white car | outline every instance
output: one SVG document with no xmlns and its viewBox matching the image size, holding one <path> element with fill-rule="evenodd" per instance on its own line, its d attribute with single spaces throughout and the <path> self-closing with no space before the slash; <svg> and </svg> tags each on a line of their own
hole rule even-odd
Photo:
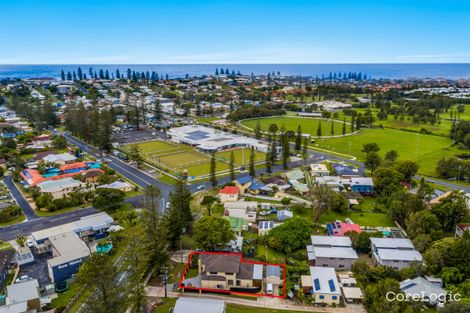
<svg viewBox="0 0 470 313">
<path fill-rule="evenodd" d="M 26 241 L 26 245 L 31 248 L 32 246 L 33 248 L 34 244 L 32 240 L 31 239 L 27 239 Z"/>
<path fill-rule="evenodd" d="M 166 205 L 166 209 L 170 209 L 171 206 L 170 202 L 167 202 Z"/>
<path fill-rule="evenodd" d="M 24 275 L 16 279 L 16 283 L 19 283 L 27 281 L 31 279 L 28 275 Z"/>
<path fill-rule="evenodd" d="M 205 188 L 205 186 L 203 185 L 199 185 L 197 188 L 197 190 L 201 190 Z"/>
</svg>

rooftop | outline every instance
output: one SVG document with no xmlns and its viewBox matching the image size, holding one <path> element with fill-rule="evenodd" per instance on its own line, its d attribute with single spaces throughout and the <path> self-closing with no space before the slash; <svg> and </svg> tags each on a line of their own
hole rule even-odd
<svg viewBox="0 0 470 313">
<path fill-rule="evenodd" d="M 219 193 L 222 194 L 238 194 L 238 188 L 235 186 L 226 186 L 220 190 Z"/>
<path fill-rule="evenodd" d="M 12 304 L 24 302 L 34 299 L 39 299 L 39 294 L 38 287 L 39 289 L 38 279 L 30 280 L 24 282 L 11 284 L 12 285 L 7 286 L 7 295 L 8 295 L 6 304 Z"/>
<path fill-rule="evenodd" d="M 189 313 L 187 312 L 196 313 L 223 313 L 225 309 L 225 305 L 224 301 L 220 300 L 207 299 L 203 298 L 191 298 L 179 297 L 176 302 L 173 313 Z"/>
<path fill-rule="evenodd" d="M 350 238 L 346 236 L 311 236 L 311 240 L 313 245 L 316 246 L 326 246 L 345 247 L 351 247 L 352 243 Z"/>
<path fill-rule="evenodd" d="M 403 238 L 370 238 L 371 242 L 376 248 L 391 249 L 413 249 L 414 251 L 414 247 L 412 243 L 409 239 Z"/>
<path fill-rule="evenodd" d="M 312 284 L 314 293 L 329 294 L 337 295 L 340 294 L 340 289 L 339 284 L 336 277 L 336 273 L 334 268 L 328 267 L 313 267 L 313 266 L 309 268 L 312 281 Z"/>
<path fill-rule="evenodd" d="M 50 237 L 49 240 L 54 249 L 59 255 L 47 261 L 51 267 L 59 265 L 82 258 L 89 256 L 90 252 L 89 248 L 86 245 L 74 232 L 69 232 Z"/>
</svg>

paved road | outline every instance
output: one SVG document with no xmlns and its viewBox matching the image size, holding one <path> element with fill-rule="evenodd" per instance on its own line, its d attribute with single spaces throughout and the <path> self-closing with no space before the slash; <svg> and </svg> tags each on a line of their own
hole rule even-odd
<svg viewBox="0 0 470 313">
<path fill-rule="evenodd" d="M 24 197 L 23 195 L 18 189 L 13 182 L 13 177 L 9 176 L 6 176 L 3 180 L 16 202 L 23 210 L 23 212 L 25 215 L 28 221 L 31 221 L 39 218 L 36 214 L 33 209 Z"/>
<path fill-rule="evenodd" d="M 0 229 L 0 240 L 6 241 L 15 239 L 18 235 L 28 235 L 32 232 L 60 225 L 71 222 L 76 221 L 85 216 L 97 213 L 99 212 L 95 209 L 90 207 L 74 211 L 52 216 L 46 217 L 39 217 L 33 220 L 29 220 L 25 222 L 1 228 Z"/>
<path fill-rule="evenodd" d="M 120 174 L 133 182 L 143 188 L 145 188 L 149 185 L 157 186 L 162 192 L 162 204 L 167 203 L 169 194 L 174 188 L 173 186 L 166 184 L 154 178 L 138 169 L 130 165 L 111 155 L 106 155 L 105 158 L 111 161 L 107 165 L 111 168 L 115 170 Z M 62 135 L 65 137 L 68 142 L 80 148 L 84 151 L 97 158 L 102 158 L 99 150 L 88 144 L 74 137 L 69 134 L 64 132 Z M 161 205 L 162 210 L 165 206 Z"/>
</svg>

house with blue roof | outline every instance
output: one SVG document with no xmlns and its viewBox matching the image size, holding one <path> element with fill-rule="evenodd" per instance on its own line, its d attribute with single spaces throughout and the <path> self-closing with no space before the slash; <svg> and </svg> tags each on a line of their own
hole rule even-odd
<svg viewBox="0 0 470 313">
<path fill-rule="evenodd" d="M 357 168 L 347 165 L 340 163 L 335 163 L 331 165 L 339 177 L 343 178 L 347 178 L 360 177 L 362 176 Z"/>
<path fill-rule="evenodd" d="M 234 180 L 235 185 L 239 188 L 240 194 L 244 194 L 248 192 L 248 189 L 251 185 L 253 181 L 253 179 L 250 175 L 246 174 L 238 177 Z"/>
<path fill-rule="evenodd" d="M 351 178 L 351 183 L 350 188 L 351 186 L 351 191 L 356 192 L 362 194 L 372 194 L 374 191 L 374 186 L 372 178 L 368 177 L 357 177 L 355 178 Z"/>
<path fill-rule="evenodd" d="M 261 194 L 262 195 L 269 195 L 273 193 L 273 189 L 270 187 L 262 183 L 257 181 L 258 180 L 253 179 L 251 184 L 248 188 L 248 192 L 255 195 Z"/>
</svg>

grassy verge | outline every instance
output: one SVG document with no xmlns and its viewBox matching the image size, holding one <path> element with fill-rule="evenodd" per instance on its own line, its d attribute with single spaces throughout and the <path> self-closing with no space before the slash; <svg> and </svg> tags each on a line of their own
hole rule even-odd
<svg viewBox="0 0 470 313">
<path fill-rule="evenodd" d="M 304 311 L 295 311 L 287 310 L 273 309 L 263 308 L 244 306 L 236 304 L 234 304 L 228 303 L 226 309 L 226 313 L 278 313 L 283 312 L 300 313 Z"/>
<path fill-rule="evenodd" d="M 2 222 L 0 223 L 0 227 L 3 227 L 16 224 L 23 222 L 26 218 L 23 213 L 21 215 L 14 219 L 6 222 Z"/>
</svg>

